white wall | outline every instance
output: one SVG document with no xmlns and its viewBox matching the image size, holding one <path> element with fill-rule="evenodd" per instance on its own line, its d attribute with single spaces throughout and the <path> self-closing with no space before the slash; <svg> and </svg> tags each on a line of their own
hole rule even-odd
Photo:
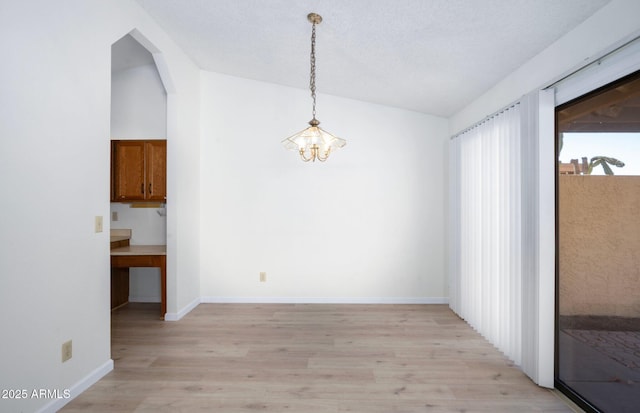
<svg viewBox="0 0 640 413">
<path fill-rule="evenodd" d="M 166 91 L 155 65 L 146 65 L 112 72 L 111 97 L 111 139 L 165 139 L 167 119 L 166 112 Z"/>
<path fill-rule="evenodd" d="M 450 118 L 450 134 L 458 132 L 520 98 L 524 95 L 538 88 L 546 86 L 588 62 L 594 61 L 594 56 L 599 57 L 600 53 L 640 33 L 640 3 L 636 0 L 613 0 L 580 25 L 544 50 L 473 102 Z"/>
<path fill-rule="evenodd" d="M 325 95 L 318 95 L 318 117 L 323 128 L 346 139 L 348 146 L 332 154 L 326 163 L 303 163 L 295 152 L 284 150 L 279 141 L 306 127 L 311 117 L 311 100 L 308 91 L 207 72 L 203 72 L 202 85 L 201 226 L 202 295 L 205 301 L 293 301 L 404 302 L 443 301 L 446 296 L 444 242 L 444 143 L 447 139 L 448 123 L 442 118 Z M 260 271 L 267 271 L 267 283 L 259 283 Z"/>
<path fill-rule="evenodd" d="M 3 52 L 3 63 L 0 67 L 0 188 L 2 195 L 0 229 L 0 326 L 3 338 L 0 356 L 0 389 L 72 389 L 73 395 L 110 370 L 109 229 L 110 45 L 136 27 L 162 52 L 174 86 L 172 101 L 175 114 L 167 131 L 171 146 L 182 146 L 170 160 L 169 194 L 176 199 L 169 216 L 169 284 L 173 292 L 168 301 L 169 311 L 177 312 L 199 296 L 198 229 L 197 221 L 198 187 L 199 103 L 199 71 L 166 35 L 136 4 L 129 0 L 71 0 L 59 3 L 42 0 L 33 0 L 26 2 L 3 2 L 0 17 L 0 48 Z M 65 400 L 38 399 L 14 400 L 0 399 L 0 411 L 55 411 Z M 73 359 L 61 363 L 61 343 L 73 339 Z M 104 216 L 104 232 L 96 234 L 93 230 L 95 216 Z"/>
<path fill-rule="evenodd" d="M 162 81 L 155 65 L 151 64 L 112 72 L 111 93 L 111 139 L 166 139 L 167 110 L 166 95 Z M 132 229 L 131 245 L 166 245 L 166 215 L 161 215 L 157 212 L 164 212 L 165 208 L 131 208 L 129 204 L 111 203 L 110 214 L 117 213 L 118 221 L 111 220 L 111 228 L 127 228 Z M 129 302 L 161 302 L 160 270 L 158 268 L 130 268 L 130 279 Z"/>
</svg>

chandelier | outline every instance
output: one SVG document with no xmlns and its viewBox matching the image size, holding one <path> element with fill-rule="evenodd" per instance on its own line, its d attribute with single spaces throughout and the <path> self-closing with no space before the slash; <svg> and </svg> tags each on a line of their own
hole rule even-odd
<svg viewBox="0 0 640 413">
<path fill-rule="evenodd" d="M 322 17 L 315 13 L 311 13 L 306 17 L 312 24 L 310 85 L 311 95 L 313 102 L 312 119 L 308 122 L 310 126 L 294 135 L 283 140 L 282 143 L 286 149 L 297 151 L 304 162 L 315 161 L 316 159 L 322 162 L 327 160 L 332 151 L 346 146 L 346 141 L 327 132 L 318 126 L 320 123 L 316 118 L 316 86 L 315 82 L 316 72 L 315 54 L 316 32 L 316 25 L 322 23 Z"/>
</svg>

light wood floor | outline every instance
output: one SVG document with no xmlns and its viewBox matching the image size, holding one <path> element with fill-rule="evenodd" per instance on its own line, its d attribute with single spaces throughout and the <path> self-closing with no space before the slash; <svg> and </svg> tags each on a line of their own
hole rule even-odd
<svg viewBox="0 0 640 413">
<path fill-rule="evenodd" d="M 65 407 L 61 412 L 225 412 L 361 412 L 365 413 L 418 412 L 573 412 L 571 408 L 550 391 L 538 387 L 444 305 L 359 305 L 201 304 L 178 323 L 158 321 L 158 305 L 131 304 L 112 313 L 112 357 L 116 364 L 113 371 Z"/>
</svg>

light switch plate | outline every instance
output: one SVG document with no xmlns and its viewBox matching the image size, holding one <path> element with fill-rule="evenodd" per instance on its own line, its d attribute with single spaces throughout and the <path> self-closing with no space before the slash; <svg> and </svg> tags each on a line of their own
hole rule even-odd
<svg viewBox="0 0 640 413">
<path fill-rule="evenodd" d="M 62 362 L 65 362 L 72 358 L 72 340 L 68 340 L 62 344 Z"/>
<path fill-rule="evenodd" d="M 103 230 L 103 217 L 101 216 L 96 216 L 95 219 L 95 232 L 98 233 L 102 232 Z"/>
</svg>

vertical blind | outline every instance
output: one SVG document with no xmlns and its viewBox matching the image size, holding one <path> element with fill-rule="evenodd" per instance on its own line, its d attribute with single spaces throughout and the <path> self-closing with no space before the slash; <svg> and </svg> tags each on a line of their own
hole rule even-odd
<svg viewBox="0 0 640 413">
<path fill-rule="evenodd" d="M 451 194 L 452 218 L 452 238 L 450 267 L 452 271 L 450 306 L 462 318 L 513 361 L 517 364 L 521 364 L 521 209 L 520 138 L 521 134 L 520 105 L 516 104 L 452 139 L 450 143 L 452 188 Z"/>
<path fill-rule="evenodd" d="M 555 253 L 554 142 L 554 96 L 552 91 L 533 91 L 513 105 L 454 137 L 450 142 L 450 263 L 450 307 L 455 312 L 522 369 L 533 381 L 542 386 L 553 387 Z"/>
</svg>

